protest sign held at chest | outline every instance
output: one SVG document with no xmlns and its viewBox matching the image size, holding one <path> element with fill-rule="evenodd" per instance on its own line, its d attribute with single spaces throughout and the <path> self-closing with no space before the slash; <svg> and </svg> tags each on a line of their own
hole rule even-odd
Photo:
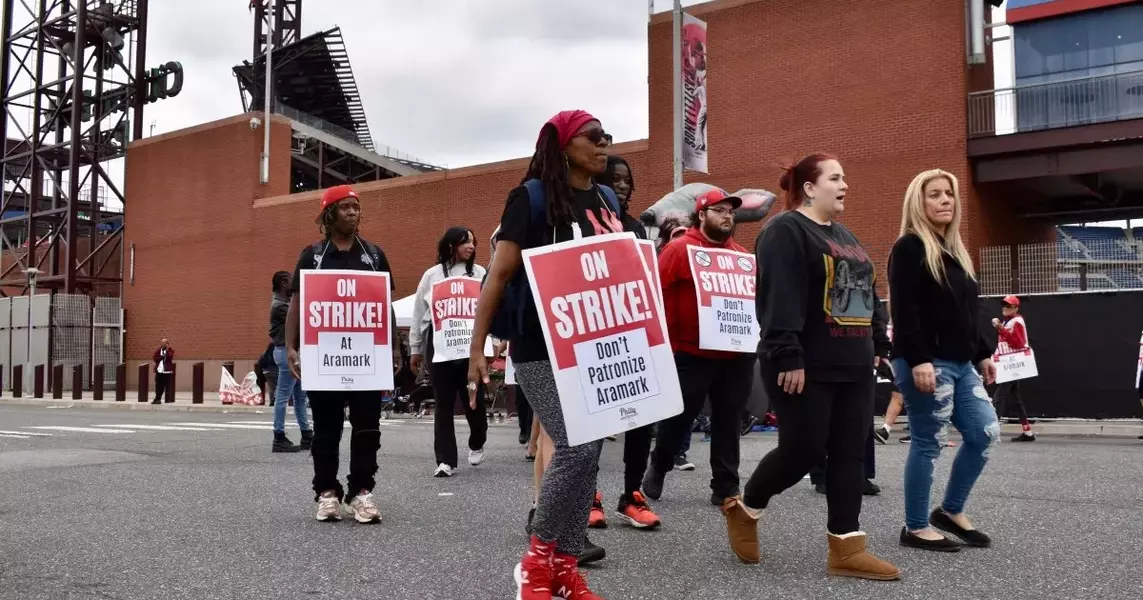
<svg viewBox="0 0 1143 600">
<path fill-rule="evenodd" d="M 432 324 L 433 346 L 433 363 L 468 359 L 477 306 L 481 289 L 480 280 L 465 276 L 455 276 L 443 279 L 433 284 L 430 293 L 430 308 Z M 490 348 L 486 348 L 486 354 L 490 354 Z"/>
<path fill-rule="evenodd" d="M 304 390 L 385 390 L 393 387 L 392 352 L 390 341 L 390 287 L 388 273 L 380 272 L 319 270 L 302 270 L 300 291 L 301 317 L 301 349 L 302 384 Z"/>
<path fill-rule="evenodd" d="M 694 281 L 698 304 L 700 343 L 701 349 L 738 352 L 755 352 L 760 335 L 760 329 L 757 322 L 755 301 L 756 261 L 754 255 L 723 249 L 688 246 L 688 256 Z"/>
</svg>

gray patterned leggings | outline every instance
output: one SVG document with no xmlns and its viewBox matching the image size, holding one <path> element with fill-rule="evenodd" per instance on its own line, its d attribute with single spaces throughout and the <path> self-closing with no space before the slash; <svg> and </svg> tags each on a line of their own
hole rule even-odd
<svg viewBox="0 0 1143 600">
<path fill-rule="evenodd" d="M 544 473 L 533 523 L 534 534 L 545 542 L 558 542 L 557 551 L 575 556 L 582 552 L 587 533 L 588 519 L 596 487 L 597 466 L 602 445 L 602 440 L 571 447 L 568 443 L 564 420 L 550 361 L 535 361 L 515 365 L 517 382 L 524 391 L 527 399 L 545 431 L 553 439 L 554 451 L 550 463 Z"/>
</svg>

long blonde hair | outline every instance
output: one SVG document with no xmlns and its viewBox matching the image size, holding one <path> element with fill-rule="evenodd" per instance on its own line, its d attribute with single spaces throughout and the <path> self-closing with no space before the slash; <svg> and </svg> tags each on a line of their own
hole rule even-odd
<svg viewBox="0 0 1143 600">
<path fill-rule="evenodd" d="M 971 279 L 976 279 L 972 258 L 962 240 L 959 229 L 962 213 L 962 205 L 957 178 L 953 174 L 940 169 L 933 169 L 919 173 L 908 186 L 904 199 L 900 232 L 900 236 L 911 234 L 917 235 L 924 245 L 926 267 L 932 276 L 939 282 L 946 281 L 946 276 L 942 254 L 947 253 L 960 264 Z M 949 181 L 954 195 L 953 217 L 944 234 L 943 241 L 936 233 L 936 225 L 932 224 L 925 214 L 925 204 L 924 189 L 929 182 L 942 177 Z"/>
</svg>

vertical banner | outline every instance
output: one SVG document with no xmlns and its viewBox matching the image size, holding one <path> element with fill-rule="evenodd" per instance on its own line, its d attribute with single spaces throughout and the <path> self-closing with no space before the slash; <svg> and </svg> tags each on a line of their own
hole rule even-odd
<svg viewBox="0 0 1143 600">
<path fill-rule="evenodd" d="M 388 273 L 351 270 L 302 270 L 300 286 L 301 338 L 300 358 L 303 389 L 307 391 L 365 391 L 394 389 L 393 354 L 390 337 L 391 326 L 390 284 Z"/>
<path fill-rule="evenodd" d="M 652 292 L 661 311 L 663 307 L 662 292 L 654 241 L 638 239 L 636 241 L 643 256 L 644 262 L 648 271 L 651 284 Z"/>
<path fill-rule="evenodd" d="M 706 23 L 684 12 L 681 37 L 683 100 L 683 167 L 692 171 L 708 173 L 707 96 L 707 27 Z"/>
<path fill-rule="evenodd" d="M 481 290 L 481 280 L 464 276 L 449 277 L 432 284 L 430 294 L 430 305 L 434 355 L 431 361 L 435 363 L 468 359 L 477 305 Z"/>
<path fill-rule="evenodd" d="M 682 413 L 682 396 L 672 351 L 667 338 L 665 316 L 651 289 L 653 285 L 633 233 L 601 235 L 523 251 L 523 259 L 550 358 L 570 445 L 577 445 L 659 421 Z"/>
<path fill-rule="evenodd" d="M 760 338 L 760 328 L 756 316 L 755 292 L 756 278 L 756 260 L 754 255 L 725 249 L 709 248 L 688 245 L 688 256 L 698 301 L 699 345 L 700 349 L 749 353 L 756 352 Z"/>
</svg>

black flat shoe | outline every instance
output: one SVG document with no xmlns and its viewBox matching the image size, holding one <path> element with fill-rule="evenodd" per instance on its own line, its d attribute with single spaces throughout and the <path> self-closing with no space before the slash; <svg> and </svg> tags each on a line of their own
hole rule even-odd
<svg viewBox="0 0 1143 600">
<path fill-rule="evenodd" d="M 899 542 L 901 546 L 909 547 L 926 550 L 942 552 L 958 552 L 961 546 L 955 541 L 943 537 L 938 540 L 928 540 L 920 537 L 909 531 L 907 527 L 903 527 L 901 533 Z"/>
<path fill-rule="evenodd" d="M 604 559 L 606 555 L 605 549 L 592 543 L 589 539 L 585 539 L 584 547 L 577 557 L 577 565 L 581 566 Z"/>
<path fill-rule="evenodd" d="M 929 522 L 933 526 L 945 532 L 953 534 L 969 546 L 986 548 L 991 546 L 991 540 L 989 536 L 978 530 L 970 530 L 964 529 L 955 523 L 947 513 L 940 508 L 937 508 L 931 513 Z"/>
</svg>

